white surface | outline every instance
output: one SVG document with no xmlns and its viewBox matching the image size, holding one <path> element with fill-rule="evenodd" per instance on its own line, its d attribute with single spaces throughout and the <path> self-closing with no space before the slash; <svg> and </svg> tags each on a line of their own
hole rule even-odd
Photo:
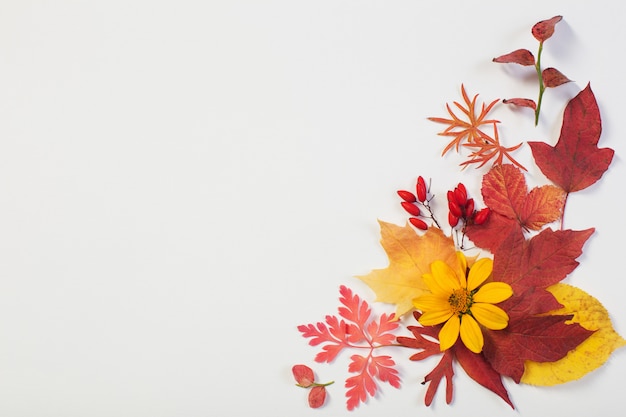
<svg viewBox="0 0 626 417">
<path fill-rule="evenodd" d="M 371 302 L 374 294 L 353 276 L 388 265 L 379 241 L 377 218 L 397 223 L 406 221 L 394 190 L 411 187 L 417 175 L 431 176 L 442 191 L 462 180 L 476 196 L 483 171 L 458 171 L 459 156 L 438 157 L 446 141 L 434 135 L 442 128 L 425 118 L 445 115 L 444 103 L 459 99 L 460 82 L 485 99 L 536 95 L 533 78 L 522 81 L 523 69 L 492 64 L 492 57 L 520 48 L 537 49 L 529 29 L 536 21 L 563 14 L 554 37 L 546 43 L 543 65 L 556 67 L 576 82 L 546 93 L 541 125 L 533 129 L 529 112 L 499 108 L 504 143 L 512 145 L 524 140 L 557 140 L 563 105 L 591 80 L 605 122 L 601 145 L 617 150 L 613 165 L 599 184 L 570 198 L 566 215 L 568 228 L 598 228 L 585 247 L 580 266 L 568 280 L 601 300 L 611 313 L 617 331 L 626 334 L 622 248 L 626 225 L 621 204 L 625 174 L 621 45 L 626 37 L 621 3 L 574 1 L 475 2 L 363 1 L 1 1 L 0 6 L 0 416 L 233 416 L 346 415 L 343 383 L 349 354 L 330 366 L 312 363 L 316 352 L 296 330 L 297 325 L 317 321 L 336 311 L 339 285 L 346 284 Z M 558 387 L 542 389 L 506 383 L 517 411 L 457 371 L 454 406 L 446 406 L 441 389 L 431 409 L 423 406 L 424 386 L 418 384 L 435 363 L 402 363 L 402 390 L 383 385 L 380 395 L 353 413 L 362 416 L 402 414 L 466 416 L 621 415 L 626 356 L 622 349 L 601 369 L 579 381 Z M 321 380 L 335 379 L 328 404 L 323 410 L 308 410 L 305 391 L 294 387 L 290 369 L 295 362 L 312 365 Z M 535 169 L 527 181 L 545 182 Z M 527 145 L 516 155 L 529 162 Z M 375 305 L 376 312 L 389 311 L 388 306 Z"/>
</svg>

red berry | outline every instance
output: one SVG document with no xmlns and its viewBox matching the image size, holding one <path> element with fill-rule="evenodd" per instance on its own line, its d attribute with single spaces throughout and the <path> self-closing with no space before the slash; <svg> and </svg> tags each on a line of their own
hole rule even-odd
<svg viewBox="0 0 626 417">
<path fill-rule="evenodd" d="M 456 202 L 456 200 L 453 190 L 452 192 L 451 190 L 447 192 L 447 198 L 449 202 Z"/>
<path fill-rule="evenodd" d="M 411 203 L 404 201 L 405 202 L 401 202 L 402 207 L 410 214 L 414 216 L 419 216 L 420 213 L 420 209 L 415 205 Z"/>
<path fill-rule="evenodd" d="M 465 205 L 465 204 L 467 200 L 467 194 L 466 189 L 462 183 L 459 183 L 457 187 L 455 188 L 454 192 L 454 196 L 457 203 L 461 206 Z"/>
<path fill-rule="evenodd" d="M 474 211 L 474 200 L 470 198 L 467 202 L 465 208 L 465 217 L 467 218 L 471 217 Z"/>
<path fill-rule="evenodd" d="M 458 223 L 460 218 L 452 214 L 452 212 L 451 211 L 448 215 L 448 217 L 449 223 L 451 227 L 455 227 Z"/>
<path fill-rule="evenodd" d="M 428 229 L 428 225 L 422 220 L 414 217 L 410 217 L 412 218 L 409 218 L 410 223 L 417 228 L 422 230 L 426 230 Z"/>
<path fill-rule="evenodd" d="M 462 217 L 463 214 L 461 209 L 458 204 L 454 201 L 449 201 L 449 203 L 448 204 L 450 213 L 452 214 L 456 217 Z"/>
<path fill-rule="evenodd" d="M 417 201 L 416 196 L 412 193 L 408 191 L 402 190 L 397 191 L 397 192 L 400 197 L 401 198 L 405 201 L 411 203 L 413 203 Z"/>
<path fill-rule="evenodd" d="M 490 213 L 490 209 L 489 208 L 485 208 L 477 212 L 474 218 L 474 223 L 477 225 L 481 225 L 486 222 L 489 217 Z"/>
<path fill-rule="evenodd" d="M 424 180 L 422 176 L 419 176 L 417 182 L 416 190 L 417 192 L 417 198 L 420 202 L 424 202 L 426 199 L 427 195 L 426 186 Z"/>
</svg>

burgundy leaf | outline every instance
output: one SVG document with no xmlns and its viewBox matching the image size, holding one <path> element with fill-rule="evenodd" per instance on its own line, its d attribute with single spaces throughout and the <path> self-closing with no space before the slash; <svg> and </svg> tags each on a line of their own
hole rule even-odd
<svg viewBox="0 0 626 417">
<path fill-rule="evenodd" d="M 555 25 L 562 20 L 562 16 L 556 16 L 547 20 L 541 21 L 535 24 L 532 29 L 532 34 L 539 42 L 543 42 L 549 38 L 553 35 L 555 29 Z"/>
<path fill-rule="evenodd" d="M 545 87 L 552 88 L 559 86 L 566 83 L 571 82 L 571 80 L 569 79 L 558 70 L 550 67 L 543 70 L 542 75 L 543 80 Z"/>
<path fill-rule="evenodd" d="M 534 110 L 536 109 L 536 104 L 534 100 L 523 98 L 513 98 L 511 99 L 504 99 L 501 101 L 505 104 L 510 104 L 521 107 L 526 107 L 530 108 Z"/>
<path fill-rule="evenodd" d="M 525 49 L 519 49 L 509 53 L 492 59 L 493 62 L 502 63 L 516 63 L 525 66 L 530 66 L 535 65 L 535 59 L 533 55 L 529 50 Z"/>
</svg>

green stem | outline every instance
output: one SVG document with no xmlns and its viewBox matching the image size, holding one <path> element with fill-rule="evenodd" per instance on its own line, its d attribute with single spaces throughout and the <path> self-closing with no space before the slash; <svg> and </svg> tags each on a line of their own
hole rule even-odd
<svg viewBox="0 0 626 417">
<path fill-rule="evenodd" d="M 314 382 L 309 385 L 305 386 L 304 385 L 296 384 L 295 385 L 302 388 L 323 387 L 328 386 L 334 383 L 334 381 L 329 381 L 331 382 L 323 383 L 316 383 Z"/>
<path fill-rule="evenodd" d="M 535 112 L 535 126 L 539 125 L 538 124 L 539 117 L 542 100 L 543 95 L 545 90 L 545 86 L 543 80 L 541 68 L 541 56 L 543 48 L 543 42 L 540 42 L 535 66 L 538 77 L 539 83 L 539 95 Z"/>
</svg>

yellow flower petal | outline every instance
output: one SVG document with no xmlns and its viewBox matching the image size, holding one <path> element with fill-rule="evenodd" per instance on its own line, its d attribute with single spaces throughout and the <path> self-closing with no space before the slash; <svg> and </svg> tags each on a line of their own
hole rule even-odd
<svg viewBox="0 0 626 417">
<path fill-rule="evenodd" d="M 429 311 L 437 310 L 442 311 L 450 308 L 450 305 L 446 297 L 444 297 L 432 294 L 427 294 L 416 298 L 413 301 L 413 305 L 418 309 L 424 312 Z"/>
<path fill-rule="evenodd" d="M 445 351 L 451 347 L 455 344 L 459 336 L 459 332 L 461 321 L 460 317 L 454 314 L 444 325 L 440 331 L 439 334 L 440 347 L 441 351 Z"/>
<path fill-rule="evenodd" d="M 490 282 L 480 287 L 478 291 L 474 294 L 473 299 L 476 302 L 483 302 L 495 304 L 503 301 L 507 299 L 512 296 L 513 292 L 511 286 L 505 283 L 499 282 Z"/>
<path fill-rule="evenodd" d="M 459 279 L 453 269 L 449 265 L 442 261 L 439 260 L 432 263 L 431 266 L 432 275 L 437 284 L 441 289 L 443 294 L 451 294 L 455 290 L 461 288 Z"/>
<path fill-rule="evenodd" d="M 453 314 L 452 310 L 449 308 L 446 310 L 437 310 L 425 312 L 420 318 L 419 321 L 422 325 L 426 326 L 430 326 L 435 325 L 442 323 L 450 318 Z"/>
<path fill-rule="evenodd" d="M 484 344 L 484 340 L 481 329 L 475 319 L 469 315 L 466 314 L 462 316 L 460 327 L 460 335 L 461 339 L 467 348 L 471 351 L 475 353 L 480 353 L 482 350 Z"/>
<path fill-rule="evenodd" d="M 467 288 L 467 281 L 466 277 L 467 265 L 467 260 L 465 256 L 462 252 L 458 251 L 456 253 L 458 261 L 459 261 L 460 270 L 462 274 L 459 278 L 460 283 L 462 288 Z"/>
<path fill-rule="evenodd" d="M 488 328 L 494 330 L 500 330 L 507 327 L 509 318 L 506 312 L 500 308 L 492 304 L 482 303 L 476 303 L 471 306 L 470 310 L 472 314 L 479 323 Z"/>
<path fill-rule="evenodd" d="M 490 276 L 493 269 L 493 261 L 488 258 L 484 258 L 477 261 L 471 268 L 468 277 L 468 283 L 467 290 L 472 291 L 480 285 Z"/>
</svg>

